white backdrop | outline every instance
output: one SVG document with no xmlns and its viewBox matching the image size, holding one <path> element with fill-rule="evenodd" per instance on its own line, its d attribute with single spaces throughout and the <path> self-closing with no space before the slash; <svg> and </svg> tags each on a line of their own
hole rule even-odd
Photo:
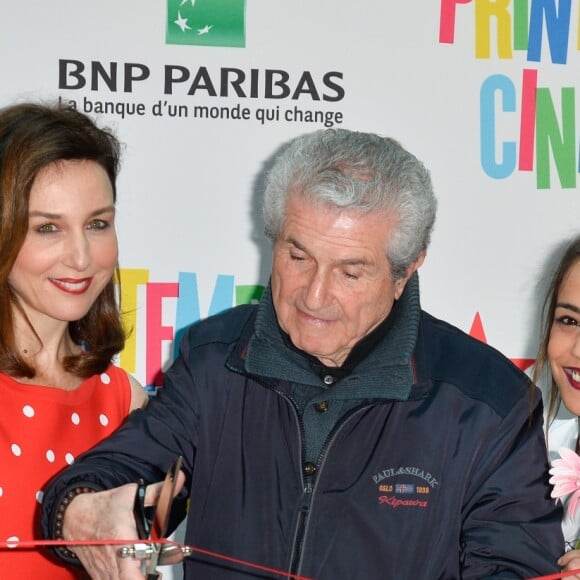
<svg viewBox="0 0 580 580">
<path fill-rule="evenodd" d="M 27 99 L 63 99 L 112 128 L 126 145 L 118 190 L 118 219 L 125 308 L 134 309 L 128 320 L 135 332 L 119 363 L 145 384 L 159 383 L 159 368 L 172 362 L 174 333 L 185 324 L 236 303 L 236 288 L 267 284 L 270 257 L 256 209 L 264 171 L 277 148 L 291 137 L 329 125 L 393 136 L 424 162 L 431 171 L 440 206 L 431 248 L 421 274 L 423 308 L 469 332 L 475 320 L 488 342 L 513 359 L 533 359 L 537 343 L 538 287 L 556 247 L 580 230 L 579 157 L 580 25 L 577 2 L 569 0 L 458 0 L 389 2 L 384 0 L 339 1 L 217 0 L 120 1 L 34 0 L 23 3 L 3 2 L 0 11 L 0 106 Z M 238 9 L 233 37 L 218 36 L 228 8 Z M 172 44 L 182 31 L 184 43 L 211 40 L 219 45 Z M 318 112 L 322 120 L 306 122 Z"/>
</svg>

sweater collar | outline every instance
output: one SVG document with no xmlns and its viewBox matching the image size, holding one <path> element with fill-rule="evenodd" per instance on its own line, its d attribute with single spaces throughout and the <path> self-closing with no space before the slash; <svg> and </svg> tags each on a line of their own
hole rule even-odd
<svg viewBox="0 0 580 580">
<path fill-rule="evenodd" d="M 335 395 L 348 398 L 384 397 L 398 399 L 407 399 L 413 384 L 412 356 L 419 328 L 420 312 L 418 276 L 416 272 L 407 283 L 404 291 L 385 320 L 375 329 L 356 344 L 342 366 L 337 368 L 325 366 L 317 359 L 295 347 L 279 326 L 271 295 L 271 287 L 267 287 L 259 305 L 253 333 L 250 339 L 246 353 L 245 370 L 252 374 L 295 383 L 323 387 L 334 384 L 333 390 Z"/>
</svg>

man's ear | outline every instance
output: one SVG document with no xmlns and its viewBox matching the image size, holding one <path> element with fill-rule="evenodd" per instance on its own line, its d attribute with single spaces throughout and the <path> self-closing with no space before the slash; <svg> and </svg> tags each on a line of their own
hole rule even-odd
<svg viewBox="0 0 580 580">
<path fill-rule="evenodd" d="M 406 285 L 406 284 L 414 272 L 422 265 L 424 261 L 426 256 L 426 252 L 422 251 L 416 261 L 411 264 L 408 269 L 404 277 L 399 280 L 395 283 L 395 299 L 398 300 L 402 294 Z"/>
</svg>

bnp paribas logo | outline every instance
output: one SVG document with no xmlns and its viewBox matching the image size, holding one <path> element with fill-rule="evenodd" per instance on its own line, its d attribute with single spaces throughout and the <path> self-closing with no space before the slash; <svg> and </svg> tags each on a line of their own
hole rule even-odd
<svg viewBox="0 0 580 580">
<path fill-rule="evenodd" d="M 245 0 L 167 0 L 167 21 L 166 44 L 179 44 L 213 46 L 230 47 L 245 47 Z"/>
</svg>

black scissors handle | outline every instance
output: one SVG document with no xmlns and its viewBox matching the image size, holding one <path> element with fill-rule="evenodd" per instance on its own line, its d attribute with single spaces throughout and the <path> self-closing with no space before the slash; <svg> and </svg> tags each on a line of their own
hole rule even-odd
<svg viewBox="0 0 580 580">
<path fill-rule="evenodd" d="M 139 480 L 134 502 L 133 512 L 135 520 L 136 528 L 139 539 L 149 539 L 151 532 L 151 527 L 154 515 L 155 507 L 148 507 L 144 506 L 146 490 L 146 483 L 141 479 Z"/>
</svg>

